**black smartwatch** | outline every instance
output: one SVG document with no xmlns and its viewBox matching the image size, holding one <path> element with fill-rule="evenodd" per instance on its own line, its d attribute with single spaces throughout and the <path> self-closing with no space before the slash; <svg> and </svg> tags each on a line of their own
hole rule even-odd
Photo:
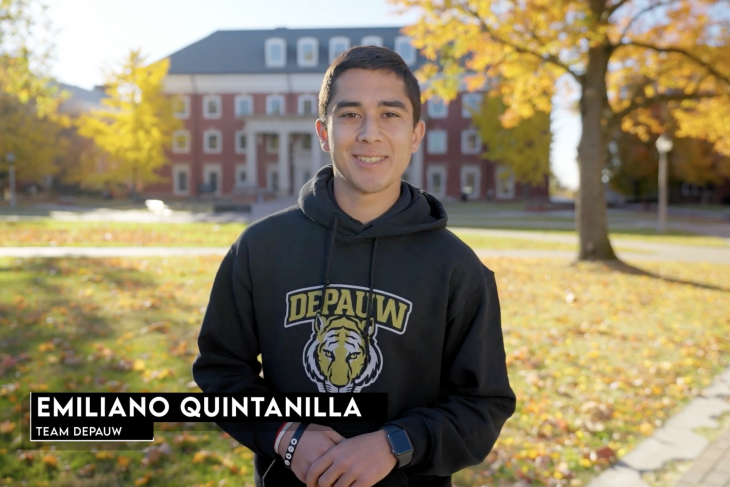
<svg viewBox="0 0 730 487">
<path fill-rule="evenodd" d="M 398 461 L 397 468 L 403 467 L 407 465 L 411 462 L 413 451 L 413 447 L 406 431 L 398 426 L 392 425 L 386 425 L 381 428 L 386 432 L 388 441 L 391 447 L 391 451 Z"/>
</svg>

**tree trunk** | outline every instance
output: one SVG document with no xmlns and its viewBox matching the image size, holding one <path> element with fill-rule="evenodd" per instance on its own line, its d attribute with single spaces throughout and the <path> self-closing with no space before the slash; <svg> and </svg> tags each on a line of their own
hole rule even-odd
<svg viewBox="0 0 730 487">
<path fill-rule="evenodd" d="M 580 180 L 579 194 L 576 203 L 576 225 L 578 230 L 580 247 L 578 261 L 618 260 L 608 238 L 606 209 L 602 176 L 602 171 L 606 164 L 607 139 L 605 131 L 604 114 L 608 107 L 606 88 L 606 75 L 610 53 L 607 46 L 600 45 L 589 49 L 588 64 L 583 80 L 580 104 L 583 129 L 578 149 L 578 161 Z"/>
</svg>

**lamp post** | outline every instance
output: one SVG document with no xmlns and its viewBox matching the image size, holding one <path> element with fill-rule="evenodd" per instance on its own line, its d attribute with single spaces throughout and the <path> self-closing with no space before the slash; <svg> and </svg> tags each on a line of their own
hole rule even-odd
<svg viewBox="0 0 730 487">
<path fill-rule="evenodd" d="M 15 160 L 15 155 L 10 152 L 6 154 L 6 159 L 9 164 L 9 174 L 10 196 L 11 196 L 10 203 L 11 207 L 14 208 L 16 207 L 16 199 L 15 176 L 15 168 L 14 164 Z"/>
<path fill-rule="evenodd" d="M 672 150 L 673 144 L 672 139 L 663 134 L 657 139 L 656 146 L 660 156 L 659 160 L 658 183 L 659 196 L 658 209 L 658 229 L 659 233 L 665 233 L 666 229 L 667 205 L 667 178 L 667 154 Z"/>
</svg>

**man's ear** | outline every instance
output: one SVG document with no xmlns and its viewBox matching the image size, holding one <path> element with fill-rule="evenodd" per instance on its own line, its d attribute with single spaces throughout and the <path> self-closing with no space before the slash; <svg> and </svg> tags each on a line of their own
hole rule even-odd
<svg viewBox="0 0 730 487">
<path fill-rule="evenodd" d="M 329 137 L 326 125 L 318 118 L 315 125 L 317 134 L 320 142 L 321 149 L 326 152 L 330 152 Z"/>
<path fill-rule="evenodd" d="M 425 134 L 425 121 L 420 120 L 414 128 L 412 139 L 412 145 L 411 149 L 412 153 L 417 152 Z"/>
</svg>

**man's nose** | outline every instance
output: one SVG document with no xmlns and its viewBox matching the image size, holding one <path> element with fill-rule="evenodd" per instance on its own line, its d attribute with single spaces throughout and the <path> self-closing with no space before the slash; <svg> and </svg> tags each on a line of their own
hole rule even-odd
<svg viewBox="0 0 730 487">
<path fill-rule="evenodd" d="M 358 141 L 368 143 L 372 143 L 381 140 L 381 129 L 378 117 L 365 116 L 362 123 L 360 132 L 358 137 Z"/>
</svg>

